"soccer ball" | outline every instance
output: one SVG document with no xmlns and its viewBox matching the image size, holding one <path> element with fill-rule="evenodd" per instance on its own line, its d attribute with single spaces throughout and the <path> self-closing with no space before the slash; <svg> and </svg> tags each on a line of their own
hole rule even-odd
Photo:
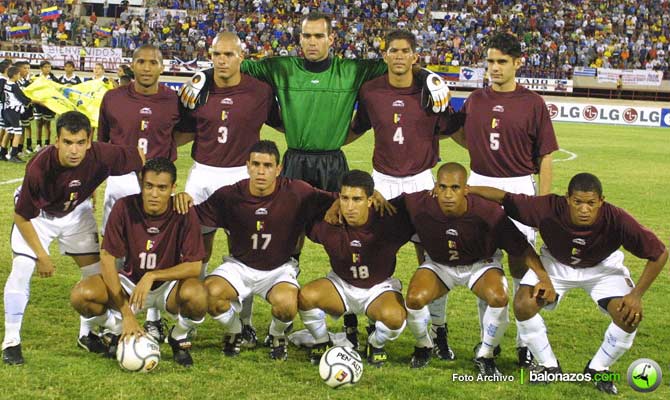
<svg viewBox="0 0 670 400">
<path fill-rule="evenodd" d="M 320 376 L 327 385 L 333 388 L 337 388 L 351 386 L 355 384 L 361 379 L 363 371 L 363 364 L 360 356 L 356 351 L 349 347 L 336 346 L 327 350 L 321 358 L 319 368 Z"/>
<path fill-rule="evenodd" d="M 116 355 L 117 360 L 121 368 L 127 371 L 134 372 L 149 372 L 156 368 L 160 360 L 160 350 L 159 346 L 153 339 L 145 335 L 138 338 L 133 336 L 124 340 L 119 340 Z"/>
</svg>

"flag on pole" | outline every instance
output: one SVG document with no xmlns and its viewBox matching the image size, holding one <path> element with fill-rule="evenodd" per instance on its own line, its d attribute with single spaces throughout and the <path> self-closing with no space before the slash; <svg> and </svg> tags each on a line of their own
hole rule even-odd
<svg viewBox="0 0 670 400">
<path fill-rule="evenodd" d="M 56 6 L 54 6 L 50 7 L 41 9 L 41 17 L 42 21 L 45 21 L 54 20 L 60 17 L 61 13 L 61 9 L 60 11 Z"/>
</svg>

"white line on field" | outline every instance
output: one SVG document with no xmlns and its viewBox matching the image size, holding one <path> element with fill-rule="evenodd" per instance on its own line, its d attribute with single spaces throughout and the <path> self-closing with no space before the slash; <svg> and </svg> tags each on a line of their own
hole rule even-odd
<svg viewBox="0 0 670 400">
<path fill-rule="evenodd" d="M 573 160 L 577 158 L 577 154 L 561 148 L 560 147 L 558 151 L 569 154 L 567 158 L 559 159 L 553 159 L 553 162 L 562 162 L 569 161 Z"/>
<path fill-rule="evenodd" d="M 15 183 L 22 182 L 23 180 L 23 178 L 15 178 L 17 179 L 12 179 L 5 181 L 0 182 L 0 185 L 10 184 Z"/>
</svg>

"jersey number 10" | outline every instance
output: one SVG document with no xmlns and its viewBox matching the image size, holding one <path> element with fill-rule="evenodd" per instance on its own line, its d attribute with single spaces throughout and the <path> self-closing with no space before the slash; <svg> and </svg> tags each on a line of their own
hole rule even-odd
<svg viewBox="0 0 670 400">
<path fill-rule="evenodd" d="M 139 254 L 140 262 L 140 269 L 145 270 L 153 270 L 156 268 L 157 260 L 157 255 L 154 253 L 150 253 L 142 252 Z"/>
</svg>

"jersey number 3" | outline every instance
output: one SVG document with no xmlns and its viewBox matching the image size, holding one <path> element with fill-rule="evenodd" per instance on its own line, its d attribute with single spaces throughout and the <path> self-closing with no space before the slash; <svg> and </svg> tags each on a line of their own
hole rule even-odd
<svg viewBox="0 0 670 400">
<path fill-rule="evenodd" d="M 220 126 L 222 127 L 219 127 L 218 132 L 219 136 L 217 138 L 218 143 L 219 143 L 223 144 L 227 142 L 228 134 L 228 127 L 224 126 Z"/>
</svg>

